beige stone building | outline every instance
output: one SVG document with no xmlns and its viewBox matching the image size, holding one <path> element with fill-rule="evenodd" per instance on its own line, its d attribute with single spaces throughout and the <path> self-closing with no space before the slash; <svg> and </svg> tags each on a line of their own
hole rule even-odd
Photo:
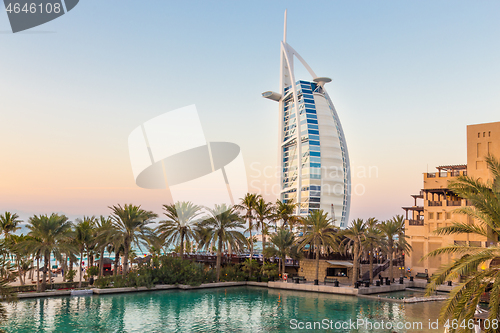
<svg viewBox="0 0 500 333">
<path fill-rule="evenodd" d="M 441 265 L 448 263 L 455 258 L 448 256 L 437 257 L 421 260 L 427 253 L 444 246 L 452 244 L 464 244 L 478 246 L 486 246 L 499 240 L 471 235 L 437 235 L 433 232 L 438 228 L 451 225 L 454 221 L 459 222 L 476 223 L 472 220 L 463 215 L 454 213 L 457 208 L 469 205 L 467 201 L 459 197 L 448 188 L 449 181 L 455 179 L 460 175 L 468 175 L 474 178 L 478 178 L 483 181 L 487 181 L 491 178 L 485 162 L 485 157 L 490 154 L 500 159 L 500 122 L 490 123 L 467 126 L 467 165 L 450 165 L 437 167 L 437 172 L 423 174 L 423 187 L 418 194 L 411 195 L 414 199 L 413 206 L 403 207 L 406 215 L 405 230 L 409 242 L 414 250 L 405 257 L 405 266 L 411 269 L 411 274 L 424 273 L 431 275 L 438 270 Z"/>
</svg>

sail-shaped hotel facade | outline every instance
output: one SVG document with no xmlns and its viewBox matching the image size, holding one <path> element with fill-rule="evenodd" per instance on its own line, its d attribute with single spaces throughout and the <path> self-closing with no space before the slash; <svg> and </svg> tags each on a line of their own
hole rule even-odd
<svg viewBox="0 0 500 333">
<path fill-rule="evenodd" d="M 325 77 L 318 77 L 308 64 L 304 60 L 287 42 L 286 35 L 287 14 L 285 10 L 285 21 L 283 41 L 281 43 L 280 92 L 269 91 L 262 94 L 264 97 L 278 102 L 280 124 L 279 147 L 281 165 L 280 198 L 283 202 L 290 202 L 297 203 L 297 214 L 304 216 L 312 210 L 323 209 L 339 228 L 347 227 L 349 216 L 351 184 L 349 157 L 345 138 L 338 114 L 324 86 L 332 80 Z M 296 80 L 294 73 L 294 59 L 301 62 L 312 77 L 312 80 Z"/>
</svg>

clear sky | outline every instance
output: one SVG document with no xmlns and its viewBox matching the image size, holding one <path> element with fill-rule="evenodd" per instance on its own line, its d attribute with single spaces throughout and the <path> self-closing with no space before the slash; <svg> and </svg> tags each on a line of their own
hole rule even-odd
<svg viewBox="0 0 500 333">
<path fill-rule="evenodd" d="M 359 190 L 352 197 L 351 218 L 374 216 L 383 220 L 402 213 L 401 206 L 413 204 L 410 195 L 422 188 L 422 173 L 439 165 L 466 163 L 466 124 L 500 121 L 500 1 L 237 1 L 83 0 L 69 13 L 51 22 L 24 32 L 11 34 L 6 11 L 0 10 L 0 210 L 18 212 L 24 220 L 33 214 L 61 212 L 72 218 L 109 213 L 108 205 L 134 203 L 159 213 L 169 198 L 167 191 L 142 189 L 135 186 L 128 153 L 128 136 L 133 129 L 156 115 L 196 103 L 207 141 L 231 141 L 240 145 L 247 168 L 250 190 L 263 192 L 269 200 L 276 200 L 269 188 L 277 182 L 270 171 L 267 178 L 258 174 L 277 167 L 278 104 L 260 97 L 262 91 L 279 89 L 279 46 L 282 36 L 284 10 L 288 8 L 288 41 L 320 76 L 332 77 L 333 81 L 326 86 L 343 124 L 352 164 L 353 186 Z M 296 78 L 311 79 L 303 70 Z"/>
</svg>

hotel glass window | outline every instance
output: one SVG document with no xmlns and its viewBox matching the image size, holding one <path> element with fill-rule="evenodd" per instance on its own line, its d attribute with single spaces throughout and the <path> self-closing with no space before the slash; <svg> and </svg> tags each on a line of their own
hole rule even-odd
<svg viewBox="0 0 500 333">
<path fill-rule="evenodd" d="M 433 212 L 429 212 L 428 215 L 428 216 L 430 220 L 434 219 L 434 213 Z"/>
<path fill-rule="evenodd" d="M 437 220 L 441 220 L 442 218 L 442 214 L 443 213 L 439 212 L 435 215 L 437 215 L 436 218 Z"/>
<path fill-rule="evenodd" d="M 451 219 L 451 212 L 446 212 L 446 219 Z"/>
</svg>

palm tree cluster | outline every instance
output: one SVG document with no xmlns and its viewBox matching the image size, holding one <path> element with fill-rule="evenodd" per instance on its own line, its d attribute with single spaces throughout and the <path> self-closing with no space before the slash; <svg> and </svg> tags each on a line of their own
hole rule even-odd
<svg viewBox="0 0 500 333">
<path fill-rule="evenodd" d="M 136 254 L 134 249 L 147 250 L 154 255 L 170 252 L 173 247 L 179 257 L 184 258 L 185 252 L 204 251 L 216 254 L 216 274 L 218 282 L 221 276 L 222 254 L 240 253 L 246 250 L 250 251 L 250 259 L 244 265 L 250 276 L 259 268 L 253 260 L 255 233 L 261 233 L 263 261 L 271 257 L 279 258 L 280 273 L 284 274 L 286 258 L 299 259 L 308 251 L 310 256 L 314 254 L 316 259 L 316 281 L 318 277 L 319 260 L 322 253 L 347 252 L 354 256 L 355 272 L 359 271 L 359 260 L 364 252 L 370 256 L 370 264 L 373 265 L 373 254 L 376 249 L 383 250 L 392 258 L 397 249 L 406 249 L 402 217 L 380 223 L 375 219 L 353 221 L 352 227 L 339 231 L 325 212 L 313 209 L 307 217 L 300 217 L 295 214 L 297 205 L 292 202 L 267 202 L 260 195 L 249 193 L 235 206 L 217 205 L 213 208 L 202 207 L 189 202 L 178 202 L 162 206 L 165 219 L 153 224 L 158 215 L 131 204 L 110 206 L 110 216 L 86 216 L 71 223 L 66 216 L 60 214 L 38 215 L 29 218 L 26 225 L 29 231 L 26 235 L 15 236 L 21 222 L 16 214 L 7 212 L 0 216 L 0 227 L 4 237 L 0 249 L 4 259 L 9 261 L 22 285 L 26 283 L 26 273 L 30 273 L 30 278 L 36 280 L 38 290 L 44 291 L 50 278 L 50 259 L 54 258 L 59 261 L 68 281 L 72 281 L 74 275 L 73 265 L 77 264 L 78 283 L 81 288 L 84 277 L 82 273 L 83 261 L 86 256 L 90 275 L 104 276 L 104 253 L 114 254 L 113 274 L 127 275 Z M 273 270 L 268 264 L 264 270 Z"/>
<path fill-rule="evenodd" d="M 401 215 L 397 215 L 391 219 L 381 222 L 374 218 L 370 218 L 365 221 L 362 219 L 357 219 L 352 222 L 349 228 L 343 230 L 340 234 L 341 237 L 340 246 L 345 252 L 350 251 L 353 257 L 353 268 L 352 285 L 358 280 L 360 267 L 360 260 L 362 256 L 369 258 L 369 273 L 370 283 L 374 280 L 373 271 L 373 261 L 376 254 L 385 254 L 389 262 L 389 276 L 390 280 L 394 280 L 394 259 L 396 253 L 403 255 L 411 250 L 411 246 L 407 241 L 407 237 L 404 231 L 404 217 Z"/>
<path fill-rule="evenodd" d="M 404 221 L 403 216 L 399 215 L 387 221 L 380 222 L 374 218 L 370 218 L 366 221 L 359 219 L 353 220 L 347 229 L 341 230 L 334 226 L 333 222 L 323 210 L 312 210 L 307 217 L 298 217 L 293 215 L 294 205 L 290 203 L 278 203 L 276 217 L 282 221 L 282 227 L 270 236 L 272 246 L 266 249 L 263 253 L 272 256 L 276 256 L 281 259 L 280 272 L 285 273 L 284 261 L 286 257 L 297 259 L 301 258 L 306 247 L 309 247 L 309 252 L 315 254 L 316 268 L 315 280 L 319 279 L 319 261 L 322 253 L 338 252 L 351 255 L 353 259 L 353 265 L 352 284 L 358 281 L 361 261 L 362 256 L 369 258 L 370 268 L 370 281 L 373 282 L 373 260 L 376 253 L 384 253 L 390 262 L 389 269 L 390 278 L 393 279 L 393 263 L 395 253 L 403 253 L 411 250 L 404 233 Z M 297 237 L 295 231 L 299 231 L 301 236 Z"/>
<path fill-rule="evenodd" d="M 157 216 L 153 213 L 142 209 L 138 206 L 125 204 L 123 207 L 119 205 L 110 207 L 112 213 L 110 217 L 101 216 L 97 218 L 93 216 L 86 216 L 73 222 L 69 221 L 65 215 L 56 214 L 46 215 L 35 215 L 29 218 L 26 225 L 29 231 L 26 235 L 15 235 L 14 232 L 18 230 L 21 222 L 18 215 L 7 212 L 0 216 L 0 227 L 4 237 L 0 244 L 0 251 L 4 261 L 8 261 L 10 269 L 10 281 L 18 278 L 21 285 L 26 284 L 26 275 L 29 271 L 31 279 L 36 279 L 37 290 L 44 291 L 50 278 L 51 269 L 50 264 L 51 256 L 60 262 L 63 270 L 69 276 L 73 276 L 69 272 L 73 272 L 73 264 L 77 263 L 79 256 L 79 286 L 82 286 L 82 269 L 84 256 L 86 256 L 90 268 L 94 263 L 94 258 L 98 256 L 100 269 L 98 275 L 102 276 L 103 272 L 104 251 L 113 252 L 118 256 L 123 253 L 123 270 L 126 274 L 128 267 L 129 255 L 133 245 L 141 246 L 146 240 L 148 233 L 153 231 L 147 225 Z"/>
</svg>

